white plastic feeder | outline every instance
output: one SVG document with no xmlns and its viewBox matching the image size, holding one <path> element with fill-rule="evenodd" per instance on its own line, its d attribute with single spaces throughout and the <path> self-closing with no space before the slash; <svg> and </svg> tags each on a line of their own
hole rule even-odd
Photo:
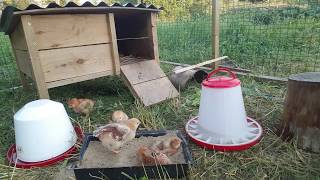
<svg viewBox="0 0 320 180">
<path fill-rule="evenodd" d="M 193 141 L 199 145 L 208 149 L 212 149 L 226 151 L 230 151 L 243 150 L 248 148 L 259 142 L 262 132 L 262 128 L 257 122 L 252 119 L 247 117 L 246 115 L 241 88 L 240 81 L 233 72 L 225 68 L 219 68 L 210 73 L 206 79 L 202 83 L 201 99 L 200 102 L 199 117 L 194 118 L 189 121 L 186 126 L 186 131 Z M 211 77 L 219 72 L 228 72 L 232 77 L 221 76 Z"/>
<path fill-rule="evenodd" d="M 70 120 L 64 107 L 61 103 L 45 99 L 44 99 L 31 102 L 27 104 L 14 115 L 14 122 L 16 145 L 17 157 L 20 161 L 29 162 L 36 162 L 43 161 L 54 158 L 64 153 L 74 146 L 77 140 L 77 136 Z"/>
</svg>

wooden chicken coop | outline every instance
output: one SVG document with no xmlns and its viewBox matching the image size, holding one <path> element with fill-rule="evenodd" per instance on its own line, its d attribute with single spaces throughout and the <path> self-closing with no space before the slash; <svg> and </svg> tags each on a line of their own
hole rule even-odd
<svg viewBox="0 0 320 180">
<path fill-rule="evenodd" d="M 9 6 L 3 11 L 1 19 L 0 30 L 9 35 L 16 61 L 20 74 L 22 84 L 26 89 L 27 85 L 27 77 L 32 79 L 37 89 L 40 98 L 49 98 L 48 89 L 69 84 L 111 75 L 121 75 L 125 81 L 132 93 L 142 101 L 147 106 L 178 96 L 178 93 L 161 69 L 159 65 L 159 53 L 157 39 L 156 21 L 157 13 L 161 10 L 154 6 L 142 4 L 134 5 L 130 3 L 123 5 L 117 3 L 110 6 L 102 2 L 95 7 L 89 1 L 80 6 L 70 1 L 66 6 L 62 7 L 54 3 L 49 4 L 46 8 L 41 8 L 33 4 L 23 10 L 18 9 Z"/>
</svg>

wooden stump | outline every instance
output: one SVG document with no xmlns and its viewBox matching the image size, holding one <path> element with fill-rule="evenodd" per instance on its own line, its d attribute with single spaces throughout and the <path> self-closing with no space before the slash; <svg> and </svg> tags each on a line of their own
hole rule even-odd
<svg viewBox="0 0 320 180">
<path fill-rule="evenodd" d="M 288 85 L 288 89 L 282 121 L 281 126 L 282 136 L 285 138 L 297 137 L 298 147 L 303 149 L 308 150 L 315 152 L 320 152 L 320 73 L 303 73 L 301 74 L 293 75 L 289 77 Z"/>
</svg>

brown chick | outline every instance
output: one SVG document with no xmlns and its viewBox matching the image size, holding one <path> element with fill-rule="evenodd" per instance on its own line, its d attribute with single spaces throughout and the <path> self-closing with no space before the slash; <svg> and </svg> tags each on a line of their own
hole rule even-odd
<svg viewBox="0 0 320 180">
<path fill-rule="evenodd" d="M 137 128 L 140 124 L 139 120 L 135 118 L 133 118 L 126 121 L 122 121 L 115 123 L 108 124 L 99 128 L 93 132 L 93 135 L 99 139 L 104 147 L 105 147 L 109 150 L 117 154 L 118 153 L 120 152 L 120 147 L 121 149 L 122 145 L 131 140 L 135 138 Z"/>
<path fill-rule="evenodd" d="M 85 115 L 89 115 L 90 113 L 93 109 L 93 107 L 95 103 L 96 102 L 90 99 L 81 99 L 73 98 L 69 100 L 68 99 L 67 103 L 69 107 L 70 108 L 71 108 L 77 113 L 79 113 Z"/>
<path fill-rule="evenodd" d="M 116 110 L 118 111 L 114 111 L 112 115 L 112 121 L 115 122 L 125 121 L 129 119 L 126 113 L 122 112 L 124 111 Z"/>
<path fill-rule="evenodd" d="M 172 164 L 171 160 L 169 159 L 167 155 L 159 151 L 153 150 L 149 148 L 143 146 L 138 149 L 137 156 L 141 164 L 149 166 L 156 165 L 163 165 Z"/>
<path fill-rule="evenodd" d="M 177 137 L 171 137 L 167 139 L 162 141 L 157 141 L 152 147 L 152 149 L 159 151 L 167 155 L 171 156 L 177 153 L 177 152 L 181 145 L 181 139 Z"/>
</svg>

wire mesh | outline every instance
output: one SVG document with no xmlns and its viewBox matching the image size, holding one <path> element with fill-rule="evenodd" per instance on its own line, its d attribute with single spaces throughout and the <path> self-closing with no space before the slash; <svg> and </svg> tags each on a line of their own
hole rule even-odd
<svg viewBox="0 0 320 180">
<path fill-rule="evenodd" d="M 320 1 L 316 0 L 312 1 L 296 0 L 271 0 L 267 1 L 259 0 L 221 0 L 220 25 L 220 56 L 224 55 L 228 56 L 232 59 L 223 63 L 230 66 L 235 66 L 250 70 L 256 74 L 286 77 L 291 74 L 308 71 L 320 71 L 319 61 L 320 49 Z M 182 5 L 185 10 L 177 14 L 171 13 L 165 11 L 163 16 L 160 15 L 159 26 L 160 54 L 162 59 L 169 61 L 192 63 L 196 63 L 212 57 L 211 42 L 211 12 L 212 0 L 203 0 L 201 1 L 193 1 L 190 6 Z M 189 12 L 188 16 L 184 12 Z M 173 8 L 169 7 L 168 11 Z M 149 1 L 153 3 L 157 2 Z"/>
<path fill-rule="evenodd" d="M 220 56 L 224 55 L 229 56 L 231 60 L 223 62 L 225 65 L 238 67 L 250 70 L 256 74 L 286 77 L 291 74 L 308 71 L 320 71 L 320 0 L 314 0 L 224 0 L 221 1 L 220 24 Z M 158 36 L 160 56 L 161 60 L 192 64 L 198 63 L 212 58 L 212 0 L 146 0 L 145 3 L 151 3 L 159 6 L 163 6 L 164 10 L 160 13 L 158 23 Z M 18 74 L 12 53 L 8 37 L 0 33 L 0 89 L 6 88 L 18 85 Z M 115 1 L 108 0 L 107 3 L 111 3 Z M 138 3 L 136 0 L 130 1 L 134 3 Z"/>
<path fill-rule="evenodd" d="M 243 1 L 233 2 L 224 1 L 221 16 L 221 49 L 222 53 L 231 57 L 240 67 L 247 68 L 259 74 L 278 76 L 282 76 L 286 77 L 290 74 L 308 71 L 319 71 L 320 39 L 320 1 L 307 1 L 285 0 L 286 1 L 250 2 Z"/>
</svg>

